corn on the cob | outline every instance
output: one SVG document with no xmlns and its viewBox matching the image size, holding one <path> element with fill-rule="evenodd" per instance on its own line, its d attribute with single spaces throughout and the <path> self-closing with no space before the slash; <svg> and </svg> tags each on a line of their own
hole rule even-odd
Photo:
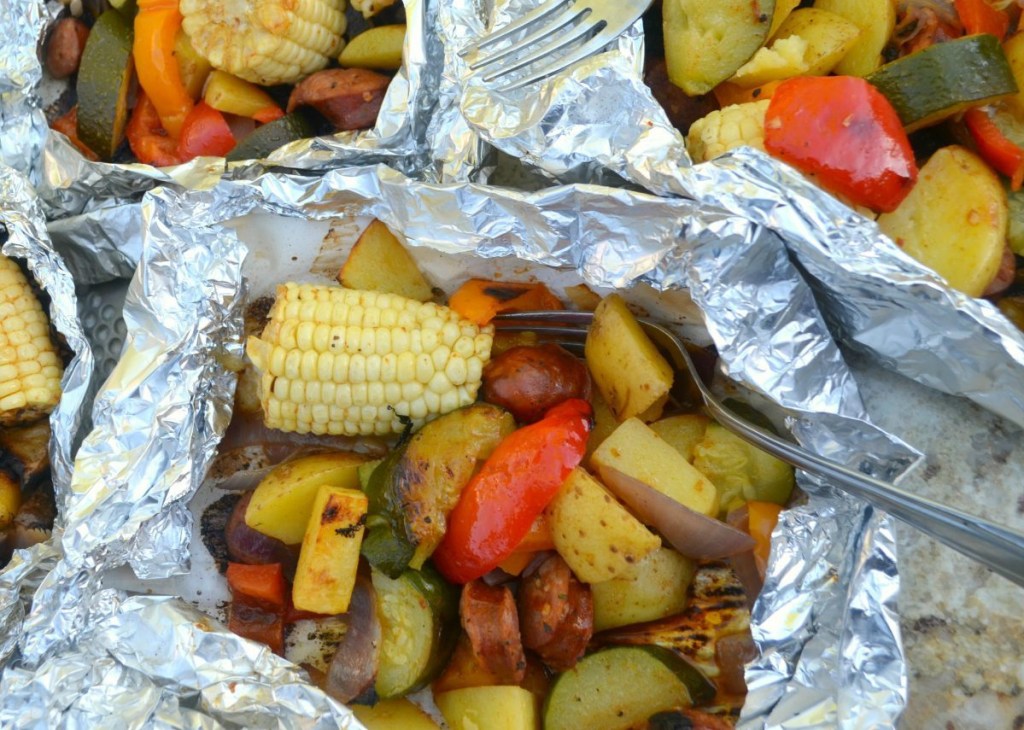
<svg viewBox="0 0 1024 730">
<path fill-rule="evenodd" d="M 50 339 L 48 320 L 30 285 L 18 265 L 4 256 L 0 256 L 0 427 L 33 421 L 50 412 L 59 400 L 62 365 L 55 348 Z"/>
<path fill-rule="evenodd" d="M 744 103 L 725 107 L 709 114 L 695 122 L 690 128 L 687 138 L 687 148 L 694 162 L 702 162 L 713 158 L 731 149 L 742 146 L 748 146 L 764 150 L 764 121 L 770 98 L 760 101 Z"/>
<path fill-rule="evenodd" d="M 279 286 L 268 324 L 260 337 L 249 337 L 247 353 L 260 373 L 260 395 L 267 427 L 288 431 L 352 435 L 388 434 L 403 430 L 402 417 L 409 417 L 417 427 L 430 418 L 474 402 L 480 384 L 483 367 L 489 359 L 493 336 L 492 326 L 478 327 L 445 306 L 408 299 L 399 295 L 329 286 L 291 283 Z"/>
<path fill-rule="evenodd" d="M 215 67 L 257 84 L 270 85 L 295 82 L 317 70 L 324 68 L 341 47 L 342 37 L 346 27 L 345 0 L 181 0 L 179 7 L 183 17 L 183 27 L 196 51 Z"/>
</svg>

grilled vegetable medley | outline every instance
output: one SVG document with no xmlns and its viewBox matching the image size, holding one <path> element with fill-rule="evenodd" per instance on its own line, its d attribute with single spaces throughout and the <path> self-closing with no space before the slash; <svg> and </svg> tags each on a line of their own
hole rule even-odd
<svg viewBox="0 0 1024 730">
<path fill-rule="evenodd" d="M 793 471 L 710 421 L 692 405 L 687 384 L 648 337 L 623 299 L 574 292 L 574 301 L 596 306 L 593 324 L 577 350 L 547 341 L 543 332 L 497 330 L 492 320 L 501 311 L 564 308 L 543 284 L 469 280 L 442 304 L 401 242 L 377 221 L 364 231 L 338 277 L 344 284 L 376 282 L 375 291 L 330 285 L 283 284 L 273 302 L 255 302 L 247 319 L 249 367 L 240 377 L 235 415 L 214 468 L 226 493 L 202 517 L 208 547 L 223 563 L 231 593 L 230 629 L 304 663 L 314 681 L 356 711 L 369 728 L 437 727 L 406 696 L 428 687 L 449 728 L 471 728 L 499 716 L 507 728 L 731 727 L 745 694 L 742 665 L 752 658 L 748 608 L 763 580 L 772 528 L 794 487 Z M 296 658 L 293 639 L 310 631 L 333 633 L 326 656 Z"/>
<path fill-rule="evenodd" d="M 322 133 L 369 128 L 374 124 L 393 71 L 401 67 L 405 28 L 400 4 L 378 3 L 364 7 L 362 15 L 347 9 L 346 0 L 259 0 L 232 4 L 217 0 L 84 0 L 71 0 L 69 9 L 51 28 L 45 46 L 45 68 L 54 79 L 73 77 L 74 95 L 50 126 L 66 135 L 89 159 L 124 162 L 133 160 L 159 166 L 176 165 L 206 154 L 236 160 L 261 158 L 288 142 Z"/>
<path fill-rule="evenodd" d="M 49 478 L 49 451 L 50 429 L 47 416 L 56 406 L 60 398 L 63 361 L 51 337 L 50 324 L 36 293 L 18 263 L 0 254 L 0 566 L 6 565 L 13 549 L 25 548 L 48 539 L 55 515 L 53 490 Z"/>
<path fill-rule="evenodd" d="M 1024 249 L 1024 44 L 1021 3 L 1007 0 L 662 0 L 645 18 L 648 41 L 647 83 L 685 137 L 692 158 L 700 163 L 741 145 L 757 147 L 802 171 L 819 185 L 878 221 L 881 230 L 910 254 L 968 295 L 991 297 L 1011 320 L 1024 329 L 1024 278 L 1016 272 Z"/>
</svg>

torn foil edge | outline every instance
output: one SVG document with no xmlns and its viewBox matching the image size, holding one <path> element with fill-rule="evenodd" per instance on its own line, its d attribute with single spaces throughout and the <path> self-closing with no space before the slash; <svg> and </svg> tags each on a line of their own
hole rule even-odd
<svg viewBox="0 0 1024 730">
<path fill-rule="evenodd" d="M 16 0 L 0 0 L 0 17 L 5 18 L 0 34 L 7 25 L 7 17 L 16 19 L 11 25 L 16 32 L 4 47 L 13 51 L 0 60 L 0 91 L 4 90 L 4 74 L 18 99 L 19 114 L 8 129 L 6 102 L 0 103 L 0 140 L 12 140 L 6 144 L 0 142 L 0 152 L 7 153 L 7 145 L 13 143 L 12 166 L 32 173 L 49 219 L 75 215 L 91 210 L 98 200 L 137 200 L 142 192 L 160 185 L 178 185 L 188 188 L 209 188 L 223 177 L 253 177 L 265 168 L 322 171 L 338 166 L 385 163 L 413 175 L 426 165 L 425 141 L 427 124 L 436 103 L 441 71 L 441 40 L 436 34 L 438 0 L 405 0 L 407 29 L 402 66 L 388 88 L 375 126 L 369 130 L 347 132 L 290 143 L 263 160 L 227 164 L 223 158 L 200 158 L 172 168 L 158 168 L 140 163 L 120 164 L 88 161 L 59 133 L 49 131 L 37 89 L 44 75 L 36 48 L 41 48 L 48 25 L 61 6 L 51 2 L 49 11 L 39 0 L 31 0 L 28 14 Z"/>
<path fill-rule="evenodd" d="M 197 256 L 208 264 L 211 250 L 219 263 L 241 256 L 234 234 L 216 224 L 256 210 L 326 220 L 351 203 L 403 233 L 411 244 L 488 256 L 517 255 L 551 265 L 576 267 L 592 285 L 620 286 L 639 280 L 661 286 L 686 284 L 712 320 L 736 333 L 734 341 L 722 343 L 724 356 L 744 365 L 731 373 L 764 390 L 757 373 L 784 372 L 786 376 L 769 383 L 768 392 L 795 410 L 798 433 L 831 455 L 876 464 L 876 476 L 892 479 L 916 460 L 917 453 L 861 420 L 864 410 L 813 301 L 778 237 L 742 219 L 701 210 L 689 201 L 583 186 L 556 188 L 528 194 L 464 185 L 446 187 L 412 183 L 394 170 L 380 168 L 335 170 L 319 180 L 267 175 L 253 182 L 225 181 L 212 191 L 175 192 L 167 189 L 151 192 L 144 203 L 147 264 L 139 270 L 128 305 L 128 325 L 141 339 L 101 393 L 98 424 L 80 455 L 76 480 L 83 490 L 66 540 L 69 555 L 40 590 L 23 649 L 29 667 L 69 648 L 93 619 L 87 604 L 99 589 L 99 573 L 130 560 L 137 569 L 152 563 L 160 572 L 186 565 L 188 538 L 169 509 L 173 499 L 185 500 L 198 486 L 225 421 L 191 422 L 202 415 L 194 408 L 164 409 L 159 415 L 174 437 L 162 439 L 160 461 L 153 465 L 137 451 L 119 455 L 115 451 L 154 439 L 137 422 L 153 423 L 151 410 L 136 411 L 140 399 L 159 402 L 172 382 L 161 368 L 220 369 L 221 379 L 205 393 L 206 398 L 229 403 L 232 376 L 225 374 L 217 353 L 231 355 L 236 339 L 225 352 L 206 328 L 237 334 L 238 271 L 213 278 L 214 312 L 203 309 L 201 296 L 184 298 L 197 308 L 174 318 L 173 331 L 149 321 L 169 303 L 168 292 L 193 290 Z M 829 603 L 841 610 L 883 611 L 898 582 L 892 545 L 872 541 L 890 534 L 886 522 L 870 530 L 855 554 L 832 555 L 828 580 L 801 582 L 803 600 L 815 601 L 825 589 L 839 592 L 845 600 Z M 790 554 L 789 568 L 819 575 L 822 563 L 794 563 L 815 552 L 806 539 L 855 541 L 866 512 L 824 489 L 826 509 L 800 511 L 805 528 L 779 541 L 777 550 Z M 846 696 L 848 705 L 895 720 L 906 696 L 903 660 L 895 628 L 871 646 L 888 661 L 885 677 L 868 679 L 876 687 L 872 702 L 833 685 L 818 692 Z M 763 623 L 785 625 L 766 657 L 776 663 L 796 656 L 808 672 L 815 666 L 806 645 L 822 621 L 850 625 L 842 616 L 794 615 L 765 599 L 761 605 L 774 609 Z M 789 387 L 805 378 L 831 384 L 802 416 L 798 399 L 807 393 Z M 178 550 L 156 562 L 149 545 L 165 550 L 179 536 Z M 875 574 L 890 576 L 888 595 L 878 595 Z M 834 653 L 864 637 L 853 635 L 840 647 L 826 641 Z M 184 656 L 180 671 L 200 671 Z M 682 232 L 692 245 L 681 249 L 675 242 Z M 808 413 L 817 407 L 833 413 L 826 418 Z M 853 521 L 836 504 L 863 517 Z M 736 322 L 729 309 L 747 313 Z M 623 241 L 626 248 L 610 247 L 610 241 Z M 169 468 L 180 478 L 165 478 Z M 158 327 L 152 335 L 138 329 Z"/>
<path fill-rule="evenodd" d="M 30 549 L 16 551 L 11 561 L 0 573 L 0 666 L 14 653 L 29 599 L 44 574 L 52 568 L 60 554 L 59 546 L 61 529 L 69 500 L 73 458 L 92 381 L 94 362 L 93 354 L 79 322 L 74 282 L 64 263 L 54 250 L 47 234 L 41 206 L 27 178 L 12 168 L 0 164 L 0 223 L 8 235 L 2 249 L 4 255 L 24 260 L 33 276 L 50 298 L 49 317 L 52 324 L 64 337 L 73 354 L 61 380 L 62 397 L 50 417 L 51 433 L 50 450 L 52 479 L 58 512 L 53 538 Z"/>
</svg>

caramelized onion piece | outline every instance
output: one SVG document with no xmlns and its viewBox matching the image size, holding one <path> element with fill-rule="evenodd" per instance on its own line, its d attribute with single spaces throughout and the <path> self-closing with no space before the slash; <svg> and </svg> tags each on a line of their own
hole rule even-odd
<svg viewBox="0 0 1024 730">
<path fill-rule="evenodd" d="M 376 610 L 376 596 L 370 580 L 361 573 L 357 578 L 347 615 L 348 626 L 327 671 L 323 687 L 326 693 L 344 703 L 366 698 L 372 693 L 379 664 L 379 652 L 381 641 L 381 629 Z"/>
<path fill-rule="evenodd" d="M 278 539 L 266 535 L 248 526 L 243 518 L 253 493 L 248 491 L 238 502 L 234 508 L 225 529 L 228 554 L 232 561 L 250 564 L 262 564 L 281 563 L 286 575 L 293 575 L 297 559 L 297 551 L 291 548 Z"/>
</svg>

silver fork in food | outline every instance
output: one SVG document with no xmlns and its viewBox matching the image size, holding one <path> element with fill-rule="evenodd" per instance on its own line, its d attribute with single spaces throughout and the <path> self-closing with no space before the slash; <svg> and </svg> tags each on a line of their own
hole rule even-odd
<svg viewBox="0 0 1024 730">
<path fill-rule="evenodd" d="M 697 388 L 709 415 L 721 425 L 745 440 L 793 466 L 821 477 L 831 484 L 887 512 L 1019 585 L 1024 586 L 1024 533 L 916 495 L 892 484 L 871 477 L 813 453 L 752 423 L 724 405 L 712 392 L 681 340 L 662 324 L 641 319 L 644 330 L 668 357 L 677 372 L 687 373 Z M 594 316 L 588 312 L 538 311 L 503 314 L 495 319 L 496 327 L 508 331 L 531 330 L 573 346 L 582 344 Z"/>
<path fill-rule="evenodd" d="M 462 57 L 477 56 L 468 63 L 472 71 L 484 71 L 483 81 L 488 84 L 531 66 L 528 74 L 496 88 L 503 90 L 516 89 L 552 75 L 601 50 L 635 22 L 651 4 L 653 0 L 548 0 L 528 13 L 459 51 Z M 494 49 L 484 55 L 486 49 Z"/>
</svg>

